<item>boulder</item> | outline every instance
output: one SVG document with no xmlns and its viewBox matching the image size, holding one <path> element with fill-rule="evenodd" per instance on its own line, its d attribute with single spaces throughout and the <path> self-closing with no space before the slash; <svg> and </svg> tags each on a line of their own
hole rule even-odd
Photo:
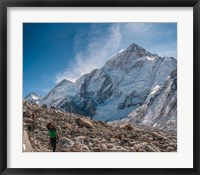
<svg viewBox="0 0 200 175">
<path fill-rule="evenodd" d="M 93 147 L 93 150 L 96 152 L 101 152 L 101 148 L 99 147 Z"/>
<path fill-rule="evenodd" d="M 167 138 L 156 132 L 152 132 L 152 136 L 157 137 L 155 138 L 167 140 Z"/>
<path fill-rule="evenodd" d="M 107 144 L 107 148 L 110 148 L 108 149 L 113 148 L 113 144 Z"/>
<path fill-rule="evenodd" d="M 102 151 L 106 151 L 107 149 L 107 148 L 106 144 L 101 144 L 101 149 Z"/>
<path fill-rule="evenodd" d="M 81 147 L 81 151 L 89 151 L 89 150 L 88 146 L 84 145 Z"/>
<path fill-rule="evenodd" d="M 169 152 L 174 151 L 174 148 L 170 146 L 165 149 Z"/>
<path fill-rule="evenodd" d="M 131 152 L 136 152 L 135 148 L 133 147 L 132 147 L 128 150 Z"/>
<path fill-rule="evenodd" d="M 102 121 L 97 121 L 97 124 L 104 126 L 107 126 L 105 125 L 107 124 Z"/>
<path fill-rule="evenodd" d="M 133 126 L 129 124 L 127 124 L 120 127 L 123 129 L 126 130 L 134 130 Z"/>
<path fill-rule="evenodd" d="M 59 140 L 61 144 L 66 146 L 70 146 L 74 145 L 74 141 L 71 140 L 65 137 L 61 137 Z"/>
<path fill-rule="evenodd" d="M 23 152 L 33 152 L 33 148 L 30 142 L 28 134 L 26 130 L 23 130 Z"/>
<path fill-rule="evenodd" d="M 84 126 L 88 128 L 94 128 L 94 126 L 92 122 L 87 119 L 82 118 L 78 118 L 77 121 L 79 125 L 79 126 L 84 127 Z"/>
<path fill-rule="evenodd" d="M 33 123 L 35 121 L 33 119 L 29 118 L 24 118 L 24 121 L 27 123 Z"/>
<path fill-rule="evenodd" d="M 126 137 L 124 133 L 123 133 L 121 134 L 120 135 L 120 140 L 123 141 L 124 141 Z"/>
<path fill-rule="evenodd" d="M 156 147 L 151 144 L 150 144 L 147 142 L 144 142 L 136 144 L 135 143 L 134 147 L 137 152 L 156 152 L 160 151 L 160 150 L 156 148 Z"/>
</svg>

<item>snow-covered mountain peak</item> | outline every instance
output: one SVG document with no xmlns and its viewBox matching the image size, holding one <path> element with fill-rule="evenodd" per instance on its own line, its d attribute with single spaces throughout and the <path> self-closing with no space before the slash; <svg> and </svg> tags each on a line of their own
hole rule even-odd
<svg viewBox="0 0 200 175">
<path fill-rule="evenodd" d="M 128 50 L 132 52 L 139 51 L 146 52 L 146 50 L 142 47 L 134 43 L 133 43 L 126 48 L 127 52 Z"/>
<path fill-rule="evenodd" d="M 30 98 L 35 99 L 36 99 L 40 97 L 42 97 L 37 94 L 33 92 L 32 92 L 27 95 L 26 96 L 24 99 Z"/>
<path fill-rule="evenodd" d="M 64 79 L 56 85 L 47 95 L 43 97 L 39 105 L 46 104 L 51 104 L 51 106 L 55 106 L 59 103 L 61 99 L 66 98 L 68 96 L 72 96 L 76 94 L 76 91 L 74 87 L 74 83 L 68 80 Z"/>
<path fill-rule="evenodd" d="M 30 93 L 26 96 L 25 96 L 24 100 L 29 101 L 29 102 L 38 104 L 42 97 L 37 94 L 33 92 Z"/>
<path fill-rule="evenodd" d="M 138 58 L 148 56 L 154 56 L 154 55 L 147 51 L 142 47 L 134 43 L 130 45 L 125 49 L 125 52 L 130 53 L 134 53 Z"/>
<path fill-rule="evenodd" d="M 162 58 L 155 54 L 152 54 L 136 44 L 132 44 L 118 53 L 117 53 L 108 60 L 103 67 L 99 69 L 95 69 L 89 73 L 83 75 L 74 83 L 67 80 L 63 80 L 44 97 L 40 103 L 40 105 L 45 104 L 48 106 L 54 106 L 64 111 L 72 111 L 75 113 L 92 117 L 97 120 L 110 121 L 123 118 L 127 116 L 134 111 L 144 105 L 145 108 L 146 103 L 151 104 L 153 99 L 157 99 L 157 96 L 163 92 L 164 97 L 168 97 L 166 94 L 174 93 L 174 101 L 171 101 L 175 104 L 176 100 L 175 87 L 176 80 L 175 79 L 176 74 L 177 60 L 171 57 L 166 57 Z M 168 99 L 169 98 L 163 98 L 166 104 Z M 177 108 L 173 108 L 174 112 Z M 152 106 L 156 108 L 156 105 Z"/>
<path fill-rule="evenodd" d="M 73 83 L 74 82 L 64 79 L 58 83 L 56 87 L 57 87 L 65 85 L 72 85 Z"/>
<path fill-rule="evenodd" d="M 132 44 L 130 45 L 122 51 L 118 53 L 112 57 L 107 61 L 102 69 L 107 71 L 108 70 L 112 69 L 113 70 L 119 69 L 127 71 L 128 69 L 132 69 L 134 65 L 138 67 L 138 65 L 142 65 L 145 61 L 149 62 L 156 62 L 156 60 L 160 58 L 157 54 L 153 54 L 147 51 L 143 48 L 140 46 L 136 44 Z M 149 63 L 151 64 L 153 63 Z"/>
</svg>

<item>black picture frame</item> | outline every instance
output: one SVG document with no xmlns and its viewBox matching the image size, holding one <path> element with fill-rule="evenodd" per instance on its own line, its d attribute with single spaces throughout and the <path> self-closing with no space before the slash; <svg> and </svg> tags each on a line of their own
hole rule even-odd
<svg viewBox="0 0 200 175">
<path fill-rule="evenodd" d="M 200 79 L 198 66 L 200 66 L 200 44 L 199 46 L 200 38 L 200 4 L 199 0 L 25 0 L 1 0 L 0 5 L 0 20 L 1 24 L 0 31 L 0 55 L 1 53 L 0 62 L 0 82 L 1 86 L 0 91 L 0 139 L 0 171 L 2 175 L 11 174 L 13 175 L 18 174 L 86 174 L 136 174 L 140 175 L 149 174 L 161 174 L 159 175 L 175 174 L 196 175 L 200 174 L 200 163 L 199 165 L 200 153 L 199 149 L 200 147 L 200 123 L 199 116 L 200 118 L 199 105 L 199 85 Z M 93 169 L 83 168 L 76 169 L 72 168 L 68 169 L 40 169 L 24 169 L 26 168 L 18 169 L 13 169 L 7 168 L 7 87 L 7 20 L 7 7 L 65 7 L 63 6 L 70 7 L 137 7 L 193 7 L 193 27 L 194 33 L 193 42 L 194 46 L 193 65 L 194 69 L 193 70 L 193 85 L 194 89 L 193 94 L 194 99 L 193 112 L 194 121 L 193 126 L 193 136 L 194 144 L 193 159 L 193 168 L 170 168 L 166 169 L 158 168 L 147 169 L 135 168 L 128 168 L 124 169 L 120 168 L 116 169 L 110 168 Z"/>
</svg>

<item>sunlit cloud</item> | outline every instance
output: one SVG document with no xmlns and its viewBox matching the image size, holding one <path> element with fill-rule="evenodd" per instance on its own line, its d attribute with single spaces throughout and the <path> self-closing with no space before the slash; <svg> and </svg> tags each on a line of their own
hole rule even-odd
<svg viewBox="0 0 200 175">
<path fill-rule="evenodd" d="M 70 65 L 72 66 L 67 67 L 65 71 L 61 73 L 59 73 L 56 77 L 56 81 L 59 82 L 63 80 L 63 79 L 67 79 L 71 81 L 75 81 L 76 80 L 82 75 L 88 73 L 94 69 L 97 68 L 101 68 L 105 63 L 111 55 L 112 55 L 120 49 L 121 38 L 122 38 L 120 30 L 120 25 L 118 24 L 114 24 L 109 27 L 107 33 L 103 36 L 105 37 L 98 37 L 98 33 L 99 34 L 103 32 L 98 28 L 98 24 L 97 26 L 93 25 L 90 32 L 89 37 L 88 35 L 89 40 L 87 44 L 85 52 L 79 51 L 76 55 L 74 60 Z M 78 48 L 81 43 L 82 39 L 82 37 L 85 37 L 80 34 L 77 34 L 74 39 L 74 46 Z"/>
</svg>

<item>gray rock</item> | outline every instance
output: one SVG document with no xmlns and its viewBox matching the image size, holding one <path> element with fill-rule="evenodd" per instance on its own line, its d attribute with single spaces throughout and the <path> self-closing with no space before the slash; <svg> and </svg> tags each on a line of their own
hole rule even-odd
<svg viewBox="0 0 200 175">
<path fill-rule="evenodd" d="M 113 144 L 107 144 L 107 148 L 110 148 L 108 149 L 113 148 Z"/>
<path fill-rule="evenodd" d="M 59 142 L 60 141 L 62 145 L 69 146 L 73 146 L 75 142 L 69 139 L 70 138 L 68 138 L 64 137 L 60 138 Z"/>
<path fill-rule="evenodd" d="M 32 152 L 33 150 L 32 146 L 30 142 L 28 134 L 26 130 L 23 130 L 23 152 Z"/>
<path fill-rule="evenodd" d="M 80 118 L 79 117 L 77 121 L 79 125 L 83 127 L 84 126 L 88 128 L 93 128 L 94 126 L 92 122 L 87 119 Z"/>
</svg>

